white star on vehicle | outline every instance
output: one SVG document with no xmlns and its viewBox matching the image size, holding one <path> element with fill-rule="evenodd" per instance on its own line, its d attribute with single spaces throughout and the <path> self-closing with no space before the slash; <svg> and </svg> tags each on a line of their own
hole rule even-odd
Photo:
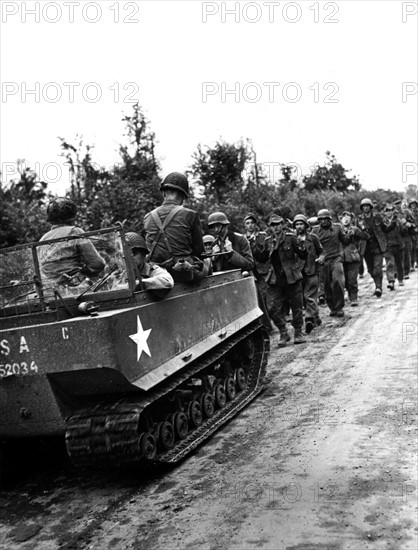
<svg viewBox="0 0 418 550">
<path fill-rule="evenodd" d="M 139 360 L 143 351 L 151 358 L 151 354 L 147 343 L 147 340 L 152 329 L 144 330 L 141 323 L 139 316 L 137 316 L 137 333 L 129 336 L 137 345 L 137 360 Z"/>
</svg>

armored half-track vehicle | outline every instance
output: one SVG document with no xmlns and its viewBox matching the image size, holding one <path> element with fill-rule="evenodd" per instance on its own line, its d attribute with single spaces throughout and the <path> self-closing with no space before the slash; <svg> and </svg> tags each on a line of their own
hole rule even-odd
<svg viewBox="0 0 418 550">
<path fill-rule="evenodd" d="M 186 455 L 244 407 L 261 391 L 269 352 L 269 338 L 260 320 L 262 313 L 258 306 L 254 277 L 242 277 L 240 270 L 219 273 L 195 283 L 179 284 L 163 295 L 145 291 L 137 291 L 131 252 L 126 243 L 122 227 L 84 233 L 83 238 L 90 239 L 107 263 L 106 272 L 86 287 L 70 285 L 49 286 L 42 279 L 38 250 L 58 241 L 42 241 L 0 250 L 0 442 L 63 435 L 69 456 L 77 464 L 156 462 L 176 462 Z"/>
</svg>

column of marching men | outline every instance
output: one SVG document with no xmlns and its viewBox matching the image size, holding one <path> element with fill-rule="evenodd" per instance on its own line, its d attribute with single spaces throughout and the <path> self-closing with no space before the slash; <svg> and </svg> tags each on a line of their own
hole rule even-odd
<svg viewBox="0 0 418 550">
<path fill-rule="evenodd" d="M 359 205 L 357 215 L 348 211 L 339 212 L 334 221 L 329 209 L 320 209 L 317 216 L 309 219 L 302 213 L 295 215 L 293 220 L 285 219 L 278 213 L 265 213 L 266 227 L 262 230 L 260 220 L 251 212 L 243 218 L 244 234 L 231 231 L 229 217 L 223 212 L 212 212 L 206 220 L 209 233 L 204 235 L 198 213 L 182 205 L 189 195 L 189 185 L 186 175 L 175 172 L 168 175 L 160 185 L 164 200 L 162 205 L 148 213 L 144 219 L 144 235 L 128 232 L 125 238 L 132 251 L 137 289 L 168 293 L 175 283 L 187 283 L 199 280 L 212 273 L 239 268 L 244 276 L 254 274 L 265 325 L 270 329 L 275 325 L 280 332 L 279 346 L 284 346 L 291 339 L 288 328 L 290 313 L 294 330 L 294 344 L 306 342 L 306 336 L 322 323 L 319 306 L 328 305 L 330 317 L 343 318 L 347 295 L 351 307 L 359 306 L 358 279 L 364 276 L 364 263 L 374 282 L 374 297 L 381 298 L 383 290 L 383 264 L 386 266 L 387 289 L 392 292 L 403 286 L 418 263 L 417 245 L 418 237 L 418 199 L 411 199 L 408 204 L 399 200 L 392 204 L 387 204 L 380 210 L 376 202 L 365 197 Z M 85 239 L 82 246 L 74 246 L 75 241 L 56 243 L 40 261 L 43 280 L 53 285 L 79 286 L 87 282 L 86 275 L 95 275 L 103 269 L 105 263 L 89 240 Z M 83 233 L 72 225 L 77 211 L 75 205 L 67 199 L 54 199 L 48 207 L 48 219 L 53 227 L 41 240 Z M 126 285 L 126 273 L 122 272 L 116 284 Z"/>
</svg>

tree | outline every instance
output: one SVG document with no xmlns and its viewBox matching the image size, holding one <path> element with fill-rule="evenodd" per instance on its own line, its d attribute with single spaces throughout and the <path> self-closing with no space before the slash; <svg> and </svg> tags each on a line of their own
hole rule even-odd
<svg viewBox="0 0 418 550">
<path fill-rule="evenodd" d="M 36 173 L 24 164 L 24 160 L 17 160 L 19 175 L 18 181 L 13 180 L 4 185 L 0 182 L 0 242 L 2 247 L 12 246 L 26 242 L 37 240 L 49 227 L 45 219 L 45 204 L 50 196 L 47 192 L 47 183 L 40 181 Z"/>
<path fill-rule="evenodd" d="M 326 190 L 331 191 L 346 192 L 352 190 L 359 191 L 361 186 L 357 176 L 348 177 L 348 175 L 351 170 L 346 169 L 339 163 L 334 154 L 333 156 L 328 150 L 326 153 L 326 163 L 321 167 L 318 163 L 311 169 L 311 173 L 303 178 L 303 182 L 304 186 L 307 191 Z"/>
</svg>

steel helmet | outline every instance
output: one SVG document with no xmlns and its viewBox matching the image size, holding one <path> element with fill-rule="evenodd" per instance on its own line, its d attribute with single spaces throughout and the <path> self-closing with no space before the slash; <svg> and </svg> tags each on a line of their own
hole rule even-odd
<svg viewBox="0 0 418 550">
<path fill-rule="evenodd" d="M 318 219 L 315 215 L 314 217 L 311 217 L 307 220 L 309 225 L 312 226 L 316 225 L 318 223 Z"/>
<path fill-rule="evenodd" d="M 373 203 L 369 198 L 365 198 L 361 200 L 360 207 L 361 208 L 366 205 L 369 205 L 372 209 L 373 207 Z"/>
<path fill-rule="evenodd" d="M 65 197 L 63 198 L 58 198 L 54 199 L 48 204 L 47 211 L 47 221 L 54 223 L 59 222 L 63 222 L 72 220 L 76 216 L 77 208 L 74 202 L 69 199 Z"/>
<path fill-rule="evenodd" d="M 354 219 L 355 217 L 355 216 L 353 212 L 350 212 L 346 210 L 346 211 L 343 212 L 342 215 L 343 216 L 347 215 L 350 216 L 351 219 Z"/>
<path fill-rule="evenodd" d="M 317 216 L 318 218 L 318 220 L 322 218 L 324 219 L 325 218 L 332 219 L 331 215 L 328 209 L 320 209 Z"/>
<path fill-rule="evenodd" d="M 306 227 L 309 227 L 309 224 L 307 219 L 305 215 L 301 214 L 299 214 L 295 216 L 293 220 L 293 224 L 294 226 L 297 221 L 302 221 L 304 224 L 305 222 Z"/>
<path fill-rule="evenodd" d="M 145 240 L 142 236 L 135 232 L 129 232 L 125 234 L 125 240 L 132 250 L 134 249 L 138 249 L 143 250 L 147 252 L 149 252 L 149 250 L 146 244 Z"/>
<path fill-rule="evenodd" d="M 414 205 L 414 203 L 418 205 L 418 200 L 414 198 L 410 199 L 410 200 L 408 204 L 409 208 L 413 203 Z"/>
<path fill-rule="evenodd" d="M 165 177 L 161 184 L 160 189 L 162 191 L 165 189 L 174 189 L 180 191 L 188 198 L 189 192 L 189 186 L 187 178 L 185 175 L 177 172 L 172 172 Z"/>
<path fill-rule="evenodd" d="M 210 244 L 214 243 L 215 239 L 216 238 L 212 235 L 204 235 L 203 238 L 203 243 L 206 244 Z"/>
<path fill-rule="evenodd" d="M 284 221 L 282 217 L 277 214 L 272 214 L 269 219 L 269 225 L 273 224 L 272 223 L 276 224 L 283 223 Z"/>
<path fill-rule="evenodd" d="M 208 226 L 210 226 L 216 224 L 220 224 L 227 225 L 230 223 L 225 213 L 221 212 L 214 212 L 208 216 Z"/>
</svg>

